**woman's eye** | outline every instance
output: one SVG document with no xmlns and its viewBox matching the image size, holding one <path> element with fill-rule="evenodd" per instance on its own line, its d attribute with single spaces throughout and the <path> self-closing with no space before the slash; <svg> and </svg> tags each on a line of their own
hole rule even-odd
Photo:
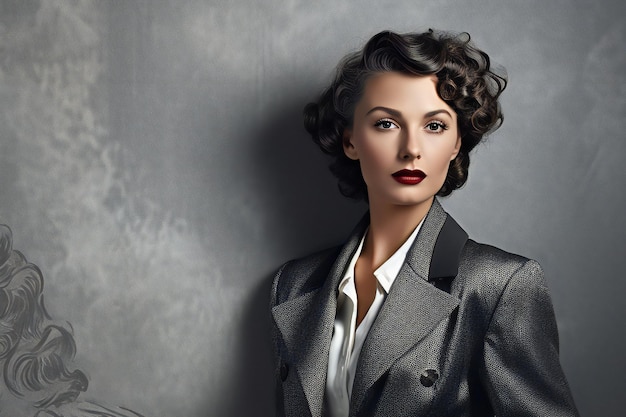
<svg viewBox="0 0 626 417">
<path fill-rule="evenodd" d="M 374 124 L 374 126 L 385 130 L 390 129 L 391 129 L 399 127 L 392 121 L 388 119 L 381 119 Z"/>
<path fill-rule="evenodd" d="M 428 131 L 436 133 L 443 133 L 443 131 L 448 129 L 447 125 L 445 123 L 438 121 L 433 121 L 428 123 L 425 127 Z"/>
</svg>

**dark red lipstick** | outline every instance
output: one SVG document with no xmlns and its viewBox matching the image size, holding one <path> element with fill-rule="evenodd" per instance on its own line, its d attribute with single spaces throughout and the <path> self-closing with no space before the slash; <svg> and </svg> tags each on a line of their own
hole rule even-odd
<svg viewBox="0 0 626 417">
<path fill-rule="evenodd" d="M 412 170 L 404 169 L 396 172 L 392 174 L 393 178 L 398 182 L 402 184 L 409 185 L 415 185 L 420 183 L 427 176 L 424 172 L 420 170 Z"/>
</svg>

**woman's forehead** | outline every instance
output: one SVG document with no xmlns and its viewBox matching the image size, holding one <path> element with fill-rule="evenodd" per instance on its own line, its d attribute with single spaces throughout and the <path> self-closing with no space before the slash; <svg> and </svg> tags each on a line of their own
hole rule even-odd
<svg viewBox="0 0 626 417">
<path fill-rule="evenodd" d="M 439 96 L 437 92 L 437 87 L 438 79 L 433 75 L 421 76 L 401 73 L 399 72 L 385 72 L 375 74 L 366 81 L 363 93 L 357 105 L 358 110 L 367 112 L 372 108 L 380 106 L 400 110 L 431 110 L 435 108 L 442 108 L 449 109 L 448 104 L 443 101 Z"/>
</svg>

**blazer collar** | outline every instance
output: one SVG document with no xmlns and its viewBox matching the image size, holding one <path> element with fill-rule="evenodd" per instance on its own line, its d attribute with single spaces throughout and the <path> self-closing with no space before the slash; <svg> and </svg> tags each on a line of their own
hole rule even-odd
<svg viewBox="0 0 626 417">
<path fill-rule="evenodd" d="M 427 334 L 458 305 L 458 299 L 435 287 L 430 281 L 436 283 L 443 278 L 456 276 L 461 251 L 468 236 L 453 219 L 446 214 L 439 202 L 435 199 L 396 279 L 370 331 L 362 349 L 352 394 L 352 403 L 354 407 L 361 404 L 367 390 L 392 364 L 397 359 Z M 369 222 L 369 213 L 366 213 L 354 229 L 346 243 L 341 249 L 322 286 L 271 308 L 274 319 L 282 335 L 286 350 L 286 359 L 295 369 L 300 381 L 313 417 L 321 416 L 323 405 L 326 372 L 331 338 L 336 310 L 337 288 Z"/>
</svg>

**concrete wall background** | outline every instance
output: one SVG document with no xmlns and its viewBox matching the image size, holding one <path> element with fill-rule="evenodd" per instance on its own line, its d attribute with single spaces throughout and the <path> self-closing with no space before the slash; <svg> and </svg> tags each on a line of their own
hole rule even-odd
<svg viewBox="0 0 626 417">
<path fill-rule="evenodd" d="M 561 0 L 557 2 L 476 0 L 471 2 L 433 1 L 176 1 L 54 1 L 0 1 L 0 221 L 12 227 L 16 247 L 44 271 L 46 307 L 54 318 L 72 323 L 78 350 L 76 363 L 91 379 L 85 397 L 127 406 L 149 416 L 272 415 L 266 320 L 268 281 L 281 262 L 342 241 L 365 208 L 341 198 L 324 160 L 301 128 L 300 110 L 327 83 L 338 60 L 381 29 L 424 30 L 430 27 L 470 32 L 475 42 L 508 70 L 510 84 L 502 99 L 506 122 L 474 155 L 468 185 L 442 203 L 474 238 L 539 260 L 546 271 L 560 327 L 562 363 L 582 415 L 619 416 L 623 402 L 626 341 L 623 329 L 626 257 L 625 170 L 621 163 L 626 151 L 626 56 L 624 52 L 626 7 L 622 1 Z"/>
</svg>

